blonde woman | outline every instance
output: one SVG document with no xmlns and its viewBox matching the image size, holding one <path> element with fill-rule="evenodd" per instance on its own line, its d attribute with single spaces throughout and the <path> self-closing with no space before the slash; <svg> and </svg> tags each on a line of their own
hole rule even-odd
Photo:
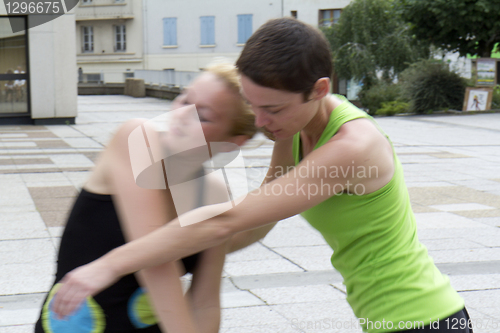
<svg viewBox="0 0 500 333">
<path fill-rule="evenodd" d="M 179 182 L 197 179 L 192 186 L 184 189 L 182 209 L 174 205 L 171 190 L 147 189 L 137 186 L 130 158 L 129 141 L 131 134 L 138 129 L 148 131 L 148 146 L 156 147 L 172 155 L 196 136 L 192 129 L 201 128 L 201 135 L 206 142 L 226 142 L 240 146 L 256 132 L 253 114 L 242 100 L 236 71 L 233 65 L 219 64 L 210 67 L 193 82 L 172 104 L 170 131 L 157 133 L 145 120 L 131 120 L 121 126 L 101 156 L 93 172 L 76 201 L 70 215 L 61 241 L 55 283 L 44 304 L 35 329 L 35 333 L 86 333 L 119 332 L 123 333 L 196 332 L 218 333 L 220 319 L 219 286 L 226 248 L 224 244 L 217 246 L 175 262 L 163 264 L 123 277 L 117 282 L 93 297 L 88 298 L 78 310 L 66 318 L 61 318 L 53 312 L 52 303 L 64 275 L 76 267 L 90 262 L 128 241 L 141 237 L 165 224 L 184 211 L 203 205 L 225 200 L 223 191 L 217 191 L 219 184 L 204 176 L 202 164 L 208 158 L 195 150 L 189 151 L 175 160 L 172 170 L 176 170 Z M 179 278 L 187 272 L 194 274 L 186 299 L 183 295 Z M 155 305 L 153 312 L 149 300 Z"/>
</svg>

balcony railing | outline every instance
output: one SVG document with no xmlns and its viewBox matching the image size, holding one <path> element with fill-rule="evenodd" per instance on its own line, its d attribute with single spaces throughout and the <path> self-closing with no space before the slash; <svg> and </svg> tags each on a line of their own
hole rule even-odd
<svg viewBox="0 0 500 333">
<path fill-rule="evenodd" d="M 190 84 L 201 72 L 178 71 L 170 70 L 135 70 L 134 75 L 135 78 L 144 79 L 145 84 L 152 84 L 162 86 L 167 86 L 178 87 L 182 88 Z"/>
<path fill-rule="evenodd" d="M 83 73 L 83 71 L 78 74 L 79 83 L 98 83 L 102 84 L 107 83 L 124 83 L 126 78 L 135 78 L 144 80 L 145 84 L 150 85 L 166 86 L 183 88 L 191 83 L 201 72 L 176 71 L 172 70 L 138 70 L 132 71 L 110 70 L 102 70 L 98 72 L 89 72 Z"/>
<path fill-rule="evenodd" d="M 76 21 L 95 20 L 122 19 L 134 19 L 133 0 L 124 1 L 126 0 L 119 1 L 113 0 L 93 0 L 91 1 L 81 1 L 79 5 L 76 9 Z"/>
</svg>

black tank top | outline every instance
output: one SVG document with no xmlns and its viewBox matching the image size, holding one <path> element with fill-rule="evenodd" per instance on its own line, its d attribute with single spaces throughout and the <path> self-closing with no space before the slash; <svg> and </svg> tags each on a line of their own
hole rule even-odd
<svg viewBox="0 0 500 333">
<path fill-rule="evenodd" d="M 102 256 L 111 250 L 126 243 L 111 195 L 104 195 L 92 193 L 82 189 L 69 216 L 61 241 L 59 250 L 55 283 L 59 282 L 69 271 L 86 264 Z M 111 327 L 115 330 L 128 329 L 134 328 L 126 317 L 127 309 L 127 303 L 133 293 L 139 288 L 139 284 L 134 275 L 130 274 L 123 277 L 117 282 L 94 297 L 95 301 L 101 306 L 106 316 L 107 327 Z M 187 272 L 192 272 L 198 259 L 198 254 L 181 259 Z M 198 206 L 201 205 L 203 193 L 203 181 L 200 181 L 198 200 Z"/>
</svg>

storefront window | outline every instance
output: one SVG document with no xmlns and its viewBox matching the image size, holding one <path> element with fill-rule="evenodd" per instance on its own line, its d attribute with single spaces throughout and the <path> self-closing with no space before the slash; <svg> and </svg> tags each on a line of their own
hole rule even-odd
<svg viewBox="0 0 500 333">
<path fill-rule="evenodd" d="M 15 33 L 12 32 L 10 20 L 15 20 L 20 24 L 26 24 L 26 17 L 0 17 L 0 117 L 12 114 L 25 114 L 29 112 L 28 107 L 28 74 L 27 67 L 26 30 Z"/>
</svg>

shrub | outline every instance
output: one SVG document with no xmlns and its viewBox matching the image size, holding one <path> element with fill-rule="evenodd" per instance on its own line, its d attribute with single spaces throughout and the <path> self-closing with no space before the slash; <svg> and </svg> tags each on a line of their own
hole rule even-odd
<svg viewBox="0 0 500 333">
<path fill-rule="evenodd" d="M 358 94 L 358 96 L 363 106 L 368 109 L 368 113 L 372 115 L 376 114 L 377 110 L 381 108 L 383 103 L 391 102 L 398 100 L 401 94 L 401 90 L 400 86 L 396 84 L 392 84 L 381 81 L 370 87 L 369 89 L 363 90 Z"/>
<path fill-rule="evenodd" d="M 452 109 L 461 110 L 464 97 L 466 84 L 465 80 L 456 73 L 449 70 L 448 64 L 433 59 L 429 60 L 423 60 L 412 64 L 409 68 L 402 72 L 399 78 L 402 85 L 402 95 L 410 101 L 410 112 L 421 113 L 431 113 L 429 112 L 445 109 Z"/>
<path fill-rule="evenodd" d="M 500 85 L 498 85 L 494 88 L 493 93 L 491 109 L 500 109 Z"/>
<path fill-rule="evenodd" d="M 389 102 L 383 102 L 381 108 L 377 110 L 376 115 L 382 115 L 391 116 L 395 114 L 404 113 L 408 112 L 409 108 L 409 104 L 405 102 L 399 101 L 393 101 Z"/>
</svg>

